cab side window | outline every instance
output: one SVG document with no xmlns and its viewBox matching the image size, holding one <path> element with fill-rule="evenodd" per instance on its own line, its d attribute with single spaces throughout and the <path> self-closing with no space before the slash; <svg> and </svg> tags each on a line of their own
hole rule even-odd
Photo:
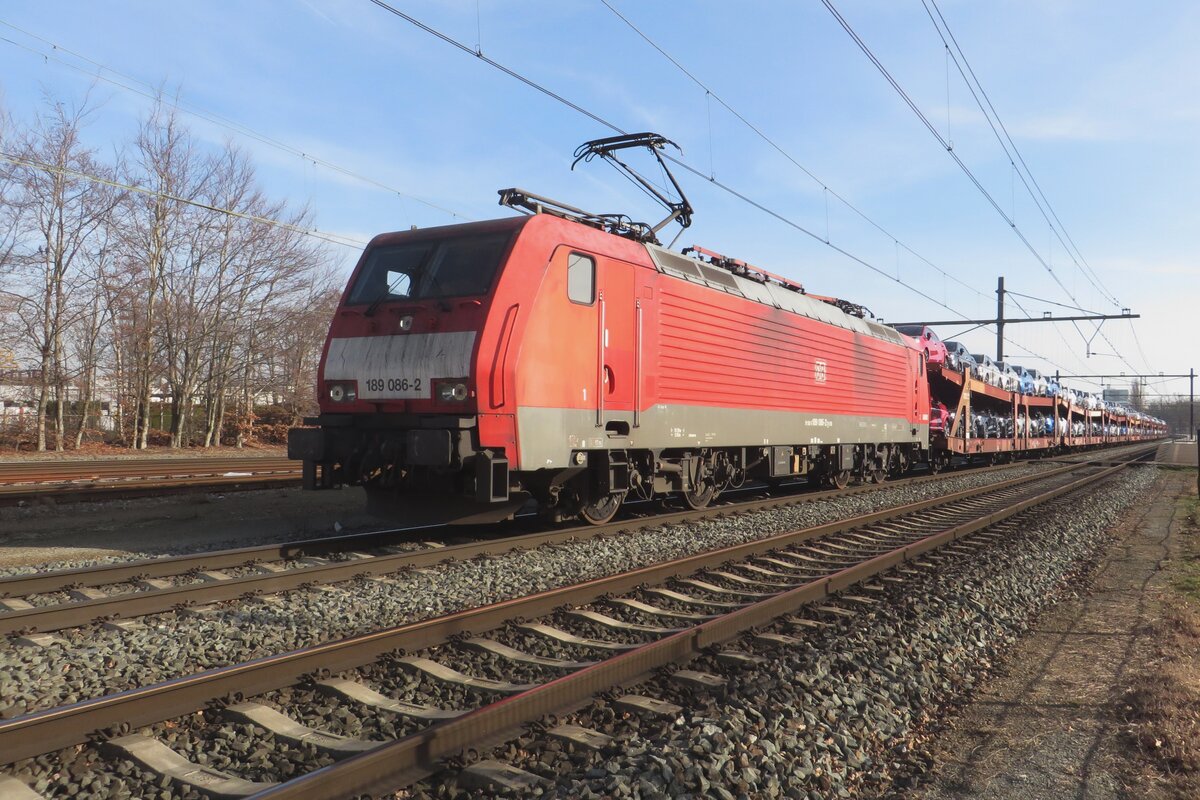
<svg viewBox="0 0 1200 800">
<path fill-rule="evenodd" d="M 570 253 L 568 257 L 567 278 L 567 291 L 568 297 L 571 302 L 587 305 L 591 305 L 595 301 L 596 291 L 596 266 L 593 258 L 577 253 Z"/>
</svg>

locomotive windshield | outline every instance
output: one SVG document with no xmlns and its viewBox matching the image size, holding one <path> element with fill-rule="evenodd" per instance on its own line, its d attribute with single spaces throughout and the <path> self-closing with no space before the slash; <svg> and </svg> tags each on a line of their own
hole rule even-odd
<svg viewBox="0 0 1200 800">
<path fill-rule="evenodd" d="M 375 304 L 392 300 L 410 299 L 414 300 L 482 295 L 488 291 L 511 236 L 506 232 L 500 233 L 417 241 L 402 244 L 379 246 L 368 252 L 366 261 L 349 295 L 348 304 Z"/>
</svg>

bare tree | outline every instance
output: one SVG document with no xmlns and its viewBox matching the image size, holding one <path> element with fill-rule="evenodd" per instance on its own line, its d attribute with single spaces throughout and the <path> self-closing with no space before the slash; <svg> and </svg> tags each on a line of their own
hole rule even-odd
<svg viewBox="0 0 1200 800">
<path fill-rule="evenodd" d="M 84 176 L 103 174 L 106 170 L 80 140 L 81 129 L 90 113 L 86 102 L 71 108 L 52 102 L 48 111 L 40 115 L 20 146 L 18 172 L 20 219 L 17 237 L 28 249 L 14 259 L 26 278 L 27 293 L 17 307 L 24 333 L 40 364 L 40 376 L 37 388 L 37 450 L 47 449 L 47 412 L 52 389 L 55 401 L 55 445 L 58 450 L 64 449 L 65 424 L 64 409 L 69 400 L 68 381 L 64 337 L 72 322 L 75 309 L 70 301 L 75 290 L 91 280 L 83 263 L 88 257 L 91 237 L 109 216 L 120 195 L 109 186 Z"/>
<path fill-rule="evenodd" d="M 315 381 L 318 364 L 322 351 L 329 319 L 334 315 L 342 291 L 333 285 L 332 274 L 323 280 L 315 280 L 300 301 L 281 311 L 282 323 L 274 339 L 276 346 L 269 362 L 272 369 L 272 383 L 279 398 L 279 402 L 288 413 L 292 425 L 299 425 L 303 416 L 316 406 Z"/>
<path fill-rule="evenodd" d="M 0 153 L 5 154 L 0 161 L 0 322 L 6 322 L 14 317 L 19 303 L 23 296 L 10 289 L 16 269 L 12 257 L 17 239 L 16 234 L 20 224 L 21 210 L 16 198 L 16 169 L 8 153 L 15 137 L 11 117 L 0 108 Z M 18 338 L 15 324 L 0 324 L 0 360 L 5 364 L 0 369 L 15 368 L 16 361 L 15 354 Z"/>
<path fill-rule="evenodd" d="M 116 429 L 130 446 L 143 450 L 150 441 L 152 408 L 158 407 L 160 426 L 169 400 L 171 445 L 220 446 L 232 426 L 239 447 L 254 437 L 256 408 L 264 399 L 281 404 L 293 421 L 311 407 L 313 381 L 327 322 L 336 302 L 326 246 L 303 232 L 314 225 L 310 210 L 266 199 L 249 158 L 231 144 L 206 157 L 172 110 L 159 103 L 143 120 L 125 158 L 107 167 L 80 139 L 90 112 L 86 99 L 76 107 L 53 102 L 20 137 L 0 115 L 0 360 L 36 362 L 37 447 L 46 449 L 53 429 L 55 447 L 82 446 L 101 399 L 110 399 Z M 286 424 L 276 413 L 273 434 Z M 195 420 L 197 400 L 203 404 L 202 418 Z"/>
<path fill-rule="evenodd" d="M 244 220 L 235 229 L 238 234 L 236 256 L 222 273 L 223 298 L 211 343 L 205 394 L 206 410 L 205 445 L 219 444 L 232 400 L 236 444 L 242 447 L 253 433 L 254 417 L 253 408 L 260 393 L 271 385 L 269 360 L 278 354 L 278 339 L 286 325 L 291 309 L 313 294 L 314 283 L 324 286 L 329 254 L 300 231 L 311 226 L 310 213 L 305 209 L 289 214 L 283 203 L 267 203 L 255 192 L 255 202 L 245 209 L 259 219 L 278 219 L 286 224 L 276 227 L 256 221 Z M 322 338 L 328 321 L 320 323 Z"/>
<path fill-rule="evenodd" d="M 114 219 L 109 217 L 98 236 L 93 261 L 93 274 L 86 297 L 80 299 L 81 310 L 71 331 L 71 354 L 75 369 L 73 376 L 77 386 L 80 415 L 73 446 L 78 450 L 83 444 L 98 387 L 101 360 L 106 353 L 111 352 L 111 326 L 113 311 L 113 283 L 111 275 L 112 248 Z"/>
<path fill-rule="evenodd" d="M 175 110 L 160 103 L 143 122 L 136 137 L 126 181 L 151 190 L 153 194 L 129 193 L 125 255 L 129 271 L 137 277 L 126 312 L 134 330 L 131 357 L 133 391 L 136 403 L 132 443 L 135 448 L 144 449 L 148 444 L 151 406 L 157 378 L 155 367 L 158 354 L 156 336 L 157 316 L 164 286 L 164 278 L 187 235 L 186 204 L 179 201 L 195 199 L 202 187 L 192 139 L 177 117 Z"/>
</svg>

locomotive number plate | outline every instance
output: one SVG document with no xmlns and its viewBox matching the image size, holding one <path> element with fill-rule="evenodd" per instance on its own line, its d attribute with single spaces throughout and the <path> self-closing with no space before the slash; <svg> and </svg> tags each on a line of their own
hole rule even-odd
<svg viewBox="0 0 1200 800">
<path fill-rule="evenodd" d="M 364 396 L 384 397 L 424 398 L 429 396 L 429 380 L 422 378 L 398 377 L 389 377 L 385 378 L 369 378 L 364 381 L 363 385 L 365 389 Z"/>
</svg>

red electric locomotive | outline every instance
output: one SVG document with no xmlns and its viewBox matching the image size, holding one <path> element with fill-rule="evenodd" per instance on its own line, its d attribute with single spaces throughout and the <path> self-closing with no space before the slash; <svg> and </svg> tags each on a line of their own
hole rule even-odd
<svg viewBox="0 0 1200 800">
<path fill-rule="evenodd" d="M 928 435 L 930 400 L 923 356 L 904 335 L 872 321 L 852 304 L 807 295 L 801 287 L 748 265 L 697 249 L 682 255 L 657 246 L 655 233 L 673 219 L 686 225 L 692 211 L 685 200 L 665 201 L 672 215 L 654 228 L 619 217 L 594 215 L 517 190 L 505 190 L 501 203 L 530 213 L 523 217 L 386 234 L 373 238 L 358 262 L 329 331 L 317 379 L 321 414 L 289 437 L 289 455 L 304 461 L 306 486 L 362 485 L 374 512 L 411 521 L 476 522 L 506 518 L 531 501 L 549 517 L 610 520 L 626 497 L 678 496 L 691 507 L 703 507 L 728 486 L 807 475 L 841 487 L 853 475 L 877 479 L 924 456 Z M 665 139 L 646 134 L 589 142 L 578 155 L 615 159 L 615 150 L 647 145 L 658 158 Z"/>
</svg>

